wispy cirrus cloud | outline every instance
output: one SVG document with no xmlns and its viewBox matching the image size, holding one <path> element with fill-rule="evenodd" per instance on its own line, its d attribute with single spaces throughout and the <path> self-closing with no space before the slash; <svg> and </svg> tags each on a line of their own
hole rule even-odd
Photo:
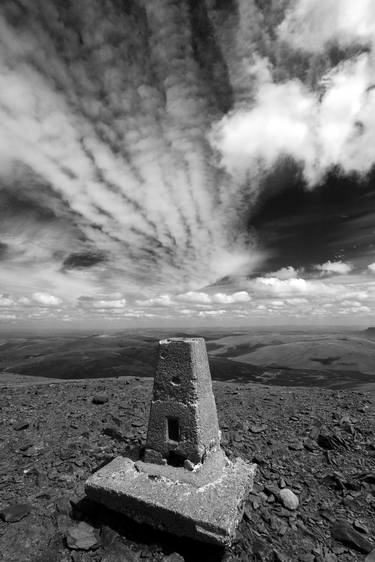
<svg viewBox="0 0 375 562">
<path fill-rule="evenodd" d="M 250 222 L 267 174 L 284 159 L 293 160 L 309 187 L 313 189 L 330 169 L 365 176 L 373 165 L 375 134 L 373 82 L 373 7 L 369 1 L 360 0 L 355 10 L 350 2 L 284 1 L 264 11 L 253 1 L 206 3 L 166 0 L 101 3 L 95 0 L 74 3 L 4 0 L 0 7 L 0 280 L 2 312 L 10 317 L 60 318 L 67 322 L 75 319 L 146 318 L 263 318 L 270 314 L 310 314 L 333 316 L 351 308 L 362 314 L 372 307 L 371 264 L 359 280 L 356 267 L 344 259 L 320 257 L 303 270 L 296 261 L 270 273 L 263 272 L 262 263 L 268 256 Z M 333 43 L 338 48 L 335 61 L 329 53 Z"/>
<path fill-rule="evenodd" d="M 104 6 L 94 0 L 63 8 L 58 1 L 47 5 L 38 0 L 23 10 L 18 3 L 8 0 L 0 7 L 0 116 L 2 124 L 0 139 L 1 178 L 4 184 L 19 194 L 13 213 L 23 218 L 18 200 L 40 208 L 29 214 L 26 229 L 19 229 L 15 217 L 9 217 L 6 240 L 8 268 L 21 269 L 25 263 L 48 261 L 61 281 L 58 291 L 75 269 L 85 270 L 87 278 L 103 287 L 107 270 L 108 285 L 125 284 L 130 291 L 134 286 L 160 285 L 199 286 L 252 266 L 245 236 L 239 229 L 241 211 L 231 196 L 235 191 L 234 182 L 213 164 L 212 151 L 206 137 L 207 128 L 215 117 L 222 114 L 224 104 L 222 84 L 218 89 L 208 67 L 202 74 L 191 47 L 195 31 L 190 24 L 195 12 L 175 1 L 161 0 L 152 3 L 134 2 L 127 11 L 113 1 Z M 26 189 L 29 180 L 36 186 L 34 194 Z M 44 212 L 50 215 L 43 226 L 40 215 Z M 48 242 L 45 231 L 54 235 Z M 134 26 L 142 31 L 133 34 Z"/>
</svg>

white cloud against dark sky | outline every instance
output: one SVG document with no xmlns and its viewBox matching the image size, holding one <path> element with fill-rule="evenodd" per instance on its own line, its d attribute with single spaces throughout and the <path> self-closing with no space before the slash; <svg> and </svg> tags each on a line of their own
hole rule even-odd
<svg viewBox="0 0 375 562">
<path fill-rule="evenodd" d="M 36 0 L 3 0 L 0 9 L 0 321 L 20 326 L 35 322 L 93 324 L 107 322 L 179 322 L 262 323 L 280 317 L 290 324 L 309 315 L 333 323 L 366 322 L 373 310 L 374 273 L 373 224 L 375 136 L 374 8 L 370 0 L 346 1 L 280 0 L 260 9 L 254 0 L 213 1 L 157 0 L 59 2 Z"/>
</svg>

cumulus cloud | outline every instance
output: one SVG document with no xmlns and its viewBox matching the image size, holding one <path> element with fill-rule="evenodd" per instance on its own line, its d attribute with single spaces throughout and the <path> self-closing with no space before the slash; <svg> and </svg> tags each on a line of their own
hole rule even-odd
<svg viewBox="0 0 375 562">
<path fill-rule="evenodd" d="M 232 304 L 248 302 L 252 299 L 246 291 L 241 291 L 235 292 L 231 294 L 221 293 L 210 294 L 203 292 L 196 292 L 192 291 L 184 294 L 177 295 L 176 300 L 180 302 L 188 302 L 202 304 Z"/>
<path fill-rule="evenodd" d="M 0 293 L 0 306 L 3 307 L 9 307 L 15 304 L 13 299 L 6 295 L 1 295 Z"/>
<path fill-rule="evenodd" d="M 300 271 L 291 266 L 286 266 L 277 271 L 270 273 L 267 274 L 266 277 L 274 277 L 282 280 L 291 279 L 295 278 L 299 276 Z"/>
<path fill-rule="evenodd" d="M 215 126 L 211 135 L 212 142 L 220 152 L 222 164 L 237 180 L 244 180 L 253 169 L 269 170 L 283 157 L 291 157 L 302 165 L 306 182 L 312 186 L 320 183 L 325 173 L 336 165 L 346 173 L 357 172 L 363 176 L 370 171 L 375 159 L 371 148 L 375 141 L 375 96 L 372 88 L 374 68 L 372 58 L 366 53 L 343 63 L 328 73 L 322 81 L 322 89 L 318 92 L 311 91 L 298 79 L 279 84 L 268 81 L 260 84 L 253 104 L 249 109 L 243 108 L 228 115 Z"/>
<path fill-rule="evenodd" d="M 225 304 L 229 305 L 233 304 L 250 302 L 251 298 L 247 291 L 239 291 L 231 293 L 213 293 L 190 291 L 189 292 L 180 294 L 173 296 L 165 294 L 145 300 L 137 300 L 136 302 L 138 306 L 155 307 L 178 307 L 182 303 L 191 303 L 197 305 L 208 305 Z"/>
<path fill-rule="evenodd" d="M 320 299 L 328 298 L 341 300 L 347 298 L 353 298 L 366 299 L 368 295 L 367 291 L 362 288 L 358 289 L 354 286 L 323 282 L 319 280 L 307 280 L 303 278 L 280 279 L 273 277 L 259 277 L 249 281 L 249 290 L 253 291 L 258 297 L 262 296 L 297 297 L 303 295 Z"/>
<path fill-rule="evenodd" d="M 324 288 L 322 283 L 318 288 L 317 285 L 302 278 L 280 279 L 276 277 L 259 277 L 254 280 L 249 282 L 249 286 L 258 294 L 269 295 L 276 295 L 283 296 L 299 294 L 306 294 Z"/>
<path fill-rule="evenodd" d="M 174 305 L 174 301 L 169 294 L 163 294 L 149 299 L 143 300 L 137 300 L 136 303 L 138 306 L 147 307 L 169 307 Z"/>
<path fill-rule="evenodd" d="M 230 304 L 245 303 L 250 301 L 251 299 L 247 291 L 240 291 L 234 293 L 230 295 L 222 293 L 217 293 L 212 296 L 212 302 L 222 304 Z"/>
<path fill-rule="evenodd" d="M 374 63 L 375 9 L 372 0 L 362 0 L 354 6 L 350 0 L 321 2 L 317 0 L 301 0 L 293 4 L 279 27 L 279 37 L 294 50 L 323 51 L 328 43 L 336 41 L 346 46 L 366 44 L 366 49 L 358 49 L 346 56 L 342 54 L 340 62 L 335 66 L 329 65 L 313 88 L 299 76 L 291 77 L 282 81 L 276 81 L 273 76 L 278 70 L 268 58 L 263 58 L 262 64 L 257 60 L 250 62 L 248 72 L 252 74 L 254 86 L 249 92 L 247 103 L 242 100 L 237 107 L 214 126 L 210 136 L 211 142 L 218 151 L 222 165 L 237 181 L 245 181 L 248 177 L 255 179 L 259 171 L 269 170 L 283 158 L 293 158 L 302 168 L 306 182 L 312 187 L 322 182 L 324 175 L 336 166 L 344 173 L 357 173 L 362 176 L 367 174 L 375 162 L 375 157 L 372 149 L 375 141 L 375 96 L 373 87 Z"/>
<path fill-rule="evenodd" d="M 371 273 L 375 273 L 375 263 L 372 263 L 368 265 L 368 269 Z"/>
<path fill-rule="evenodd" d="M 317 270 L 321 271 L 324 274 L 335 274 L 342 275 L 349 274 L 353 268 L 352 264 L 340 261 L 334 262 L 329 261 L 315 266 Z"/>
<path fill-rule="evenodd" d="M 117 300 L 101 300 L 93 301 L 93 306 L 94 308 L 103 309 L 123 309 L 126 305 L 126 299 L 119 299 Z"/>
<path fill-rule="evenodd" d="M 203 292 L 188 291 L 187 293 L 178 295 L 175 299 L 182 302 L 189 302 L 196 303 L 207 304 L 211 303 L 211 298 L 207 293 Z"/>
<path fill-rule="evenodd" d="M 226 314 L 226 310 L 224 309 L 215 309 L 217 310 L 200 311 L 198 314 L 199 317 L 212 317 L 221 316 Z"/>
<path fill-rule="evenodd" d="M 37 292 L 32 295 L 34 301 L 39 304 L 43 306 L 57 306 L 61 304 L 62 300 L 59 298 L 53 295 L 48 294 L 48 293 L 41 292 Z"/>
<path fill-rule="evenodd" d="M 315 0 L 297 0 L 292 6 L 279 28 L 279 32 L 281 37 L 294 45 L 298 49 L 310 51 L 322 51 L 328 43 L 336 41 L 341 45 L 345 46 L 354 42 L 362 41 L 366 43 L 374 41 L 375 33 L 375 4 L 370 0 L 356 0 L 355 6 L 351 0 L 326 0 L 322 2 Z"/>
</svg>

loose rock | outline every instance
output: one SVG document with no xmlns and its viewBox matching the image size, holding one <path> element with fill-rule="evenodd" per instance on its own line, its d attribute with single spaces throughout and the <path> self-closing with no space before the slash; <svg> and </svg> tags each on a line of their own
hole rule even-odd
<svg viewBox="0 0 375 562">
<path fill-rule="evenodd" d="M 297 451 L 300 450 L 302 450 L 304 447 L 303 443 L 300 441 L 295 441 L 290 443 L 289 442 L 288 448 L 289 446 L 289 449 Z"/>
<path fill-rule="evenodd" d="M 25 517 L 31 512 L 32 506 L 27 503 L 22 503 L 18 504 L 14 504 L 7 507 L 0 511 L 0 516 L 3 521 L 10 523 L 18 522 Z"/>
<path fill-rule="evenodd" d="M 102 393 L 94 395 L 94 396 L 92 400 L 92 403 L 97 405 L 101 405 L 107 403 L 108 401 L 108 397 L 106 394 Z"/>
<path fill-rule="evenodd" d="M 279 496 L 281 501 L 285 508 L 289 509 L 290 510 L 295 510 L 298 508 L 299 504 L 299 500 L 297 496 L 290 489 L 286 488 L 284 488 L 279 492 Z"/>
<path fill-rule="evenodd" d="M 167 556 L 163 557 L 162 562 L 184 562 L 184 557 L 179 554 L 175 552 Z"/>
<path fill-rule="evenodd" d="M 360 533 L 353 528 L 347 521 L 342 519 L 337 519 L 332 528 L 331 533 L 333 538 L 364 553 L 368 553 L 372 551 L 372 546 L 370 542 Z"/>
<path fill-rule="evenodd" d="M 263 432 L 267 429 L 267 426 L 265 425 L 251 425 L 249 428 L 249 429 L 252 433 L 257 434 Z"/>
<path fill-rule="evenodd" d="M 27 429 L 29 426 L 29 422 L 27 421 L 21 421 L 15 424 L 14 424 L 13 428 L 15 431 L 19 431 L 25 429 Z"/>
<path fill-rule="evenodd" d="M 316 451 L 319 447 L 317 443 L 317 442 L 312 439 L 308 438 L 306 438 L 303 443 L 305 448 L 309 451 L 312 452 Z"/>
<path fill-rule="evenodd" d="M 373 549 L 368 555 L 365 559 L 365 562 L 375 562 L 375 549 Z"/>
<path fill-rule="evenodd" d="M 94 528 L 90 525 L 84 522 L 81 522 L 75 526 L 69 528 L 67 532 L 66 539 L 67 546 L 71 549 L 78 550 L 93 550 L 99 547 L 98 541 L 96 537 Z"/>
</svg>

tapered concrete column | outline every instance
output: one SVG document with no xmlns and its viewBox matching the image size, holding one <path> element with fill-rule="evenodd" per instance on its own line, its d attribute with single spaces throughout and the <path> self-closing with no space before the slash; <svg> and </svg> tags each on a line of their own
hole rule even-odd
<svg viewBox="0 0 375 562">
<path fill-rule="evenodd" d="M 214 396 L 212 390 L 211 378 L 204 338 L 171 338 L 159 341 L 159 358 L 154 381 L 153 394 L 151 403 L 145 454 L 145 461 L 180 466 L 187 460 L 195 464 L 202 462 L 207 454 L 220 445 L 220 433 Z"/>
<path fill-rule="evenodd" d="M 159 342 L 159 359 L 156 371 L 150 413 L 147 439 L 144 456 L 135 461 L 128 458 L 118 457 L 98 471 L 87 480 L 85 488 L 89 497 L 138 521 L 175 534 L 222 545 L 231 544 L 243 512 L 244 501 L 252 488 L 256 466 L 241 459 L 230 461 L 220 447 L 220 433 L 204 338 L 171 338 Z"/>
</svg>

